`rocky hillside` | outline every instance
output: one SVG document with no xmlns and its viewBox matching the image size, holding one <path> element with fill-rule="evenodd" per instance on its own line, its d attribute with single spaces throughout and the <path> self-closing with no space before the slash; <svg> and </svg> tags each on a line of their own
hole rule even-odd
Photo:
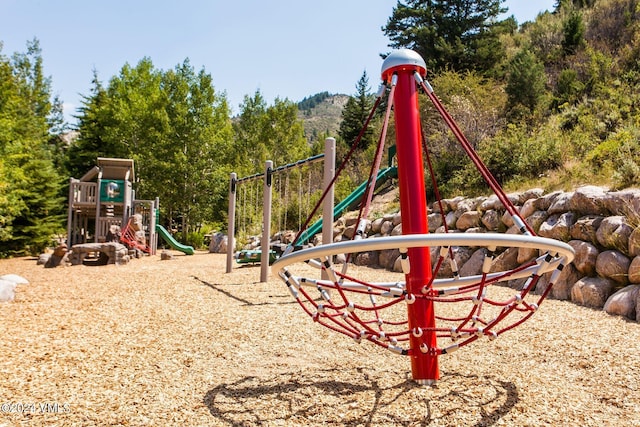
<svg viewBox="0 0 640 427">
<path fill-rule="evenodd" d="M 342 110 L 346 104 L 350 96 L 341 94 L 330 94 L 326 92 L 325 93 L 317 94 L 306 98 L 298 104 L 299 112 L 299 117 L 304 123 L 305 134 L 307 141 L 311 144 L 320 139 L 322 139 L 326 136 L 336 136 L 340 125 Z"/>
</svg>

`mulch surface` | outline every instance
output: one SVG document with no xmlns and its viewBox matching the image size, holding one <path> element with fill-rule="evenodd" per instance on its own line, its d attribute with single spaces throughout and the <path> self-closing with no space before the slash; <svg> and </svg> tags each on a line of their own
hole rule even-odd
<svg viewBox="0 0 640 427">
<path fill-rule="evenodd" d="M 28 279 L 31 284 L 18 286 L 15 301 L 0 304 L 0 426 L 277 426 L 306 425 L 400 426 L 417 425 L 444 426 L 530 426 L 553 425 L 582 426 L 640 426 L 640 324 L 564 301 L 547 300 L 531 320 L 493 341 L 482 340 L 440 359 L 441 378 L 435 386 L 420 386 L 411 380 L 409 359 L 366 342 L 360 343 L 313 323 L 293 300 L 285 285 L 272 275 L 269 283 L 259 283 L 260 267 L 234 265 L 234 271 L 225 275 L 225 255 L 199 252 L 189 257 L 176 252 L 173 260 L 161 261 L 159 255 L 134 260 L 125 266 L 79 266 L 45 269 L 32 258 L 0 260 L 0 274 L 16 273 Z M 386 273 L 376 270 L 371 273 L 380 277 Z"/>
</svg>

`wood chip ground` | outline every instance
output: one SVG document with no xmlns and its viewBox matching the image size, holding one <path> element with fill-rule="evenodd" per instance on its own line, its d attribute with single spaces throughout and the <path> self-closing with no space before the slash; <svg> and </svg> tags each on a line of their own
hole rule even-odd
<svg viewBox="0 0 640 427">
<path fill-rule="evenodd" d="M 441 378 L 434 387 L 419 386 L 410 379 L 410 360 L 365 342 L 361 344 L 313 323 L 292 299 L 284 284 L 272 276 L 268 283 L 259 283 L 260 267 L 234 265 L 233 273 L 225 274 L 225 256 L 201 252 L 189 257 L 176 252 L 174 260 L 161 261 L 159 255 L 134 260 L 123 266 L 80 266 L 45 269 L 32 258 L 0 260 L 0 274 L 16 273 L 28 279 L 31 284 L 18 286 L 15 301 L 0 304 L 0 427 L 9 426 L 361 426 L 548 426 L 640 426 L 640 324 L 564 301 L 547 300 L 531 320 L 493 341 L 483 340 L 440 358 Z M 369 273 L 379 277 L 385 273 L 376 269 Z"/>
</svg>

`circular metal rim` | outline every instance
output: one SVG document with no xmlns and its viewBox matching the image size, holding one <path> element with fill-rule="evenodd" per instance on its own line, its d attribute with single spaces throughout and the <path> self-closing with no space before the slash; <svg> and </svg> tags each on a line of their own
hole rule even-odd
<svg viewBox="0 0 640 427">
<path fill-rule="evenodd" d="M 574 259 L 574 251 L 571 246 L 563 242 L 548 238 L 536 236 L 489 233 L 467 234 L 420 234 L 382 237 L 333 243 L 305 249 L 282 256 L 272 264 L 272 271 L 276 273 L 293 264 L 313 259 L 329 257 L 339 254 L 391 249 L 425 247 L 477 246 L 490 248 L 499 247 L 511 247 L 536 249 L 556 253 L 555 262 L 549 263 L 549 270 L 553 269 L 561 262 L 567 264 Z M 462 279 L 466 281 L 476 280 L 477 275 L 464 278 L 437 280 L 442 285 L 460 284 Z M 493 278 L 503 273 L 492 273 Z M 527 268 L 527 275 L 532 273 Z"/>
</svg>

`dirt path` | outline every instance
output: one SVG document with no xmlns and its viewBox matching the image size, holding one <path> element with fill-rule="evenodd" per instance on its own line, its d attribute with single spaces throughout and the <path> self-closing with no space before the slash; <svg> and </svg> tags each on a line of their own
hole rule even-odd
<svg viewBox="0 0 640 427">
<path fill-rule="evenodd" d="M 361 344 L 314 324 L 292 299 L 285 286 L 274 278 L 268 283 L 258 283 L 259 267 L 236 267 L 232 273 L 224 274 L 225 256 L 205 253 L 188 256 L 175 252 L 175 260 L 161 261 L 159 255 L 135 260 L 124 266 L 42 268 L 31 258 L 0 260 L 0 274 L 17 273 L 32 282 L 18 287 L 15 302 L 0 304 L 0 426 L 97 426 L 117 425 L 148 426 L 291 425 L 423 425 L 443 426 L 640 425 L 640 325 L 566 302 L 547 300 L 531 321 L 493 342 L 483 341 L 440 359 L 442 378 L 435 387 L 420 387 L 411 382 L 409 360 L 367 343 Z"/>
</svg>

